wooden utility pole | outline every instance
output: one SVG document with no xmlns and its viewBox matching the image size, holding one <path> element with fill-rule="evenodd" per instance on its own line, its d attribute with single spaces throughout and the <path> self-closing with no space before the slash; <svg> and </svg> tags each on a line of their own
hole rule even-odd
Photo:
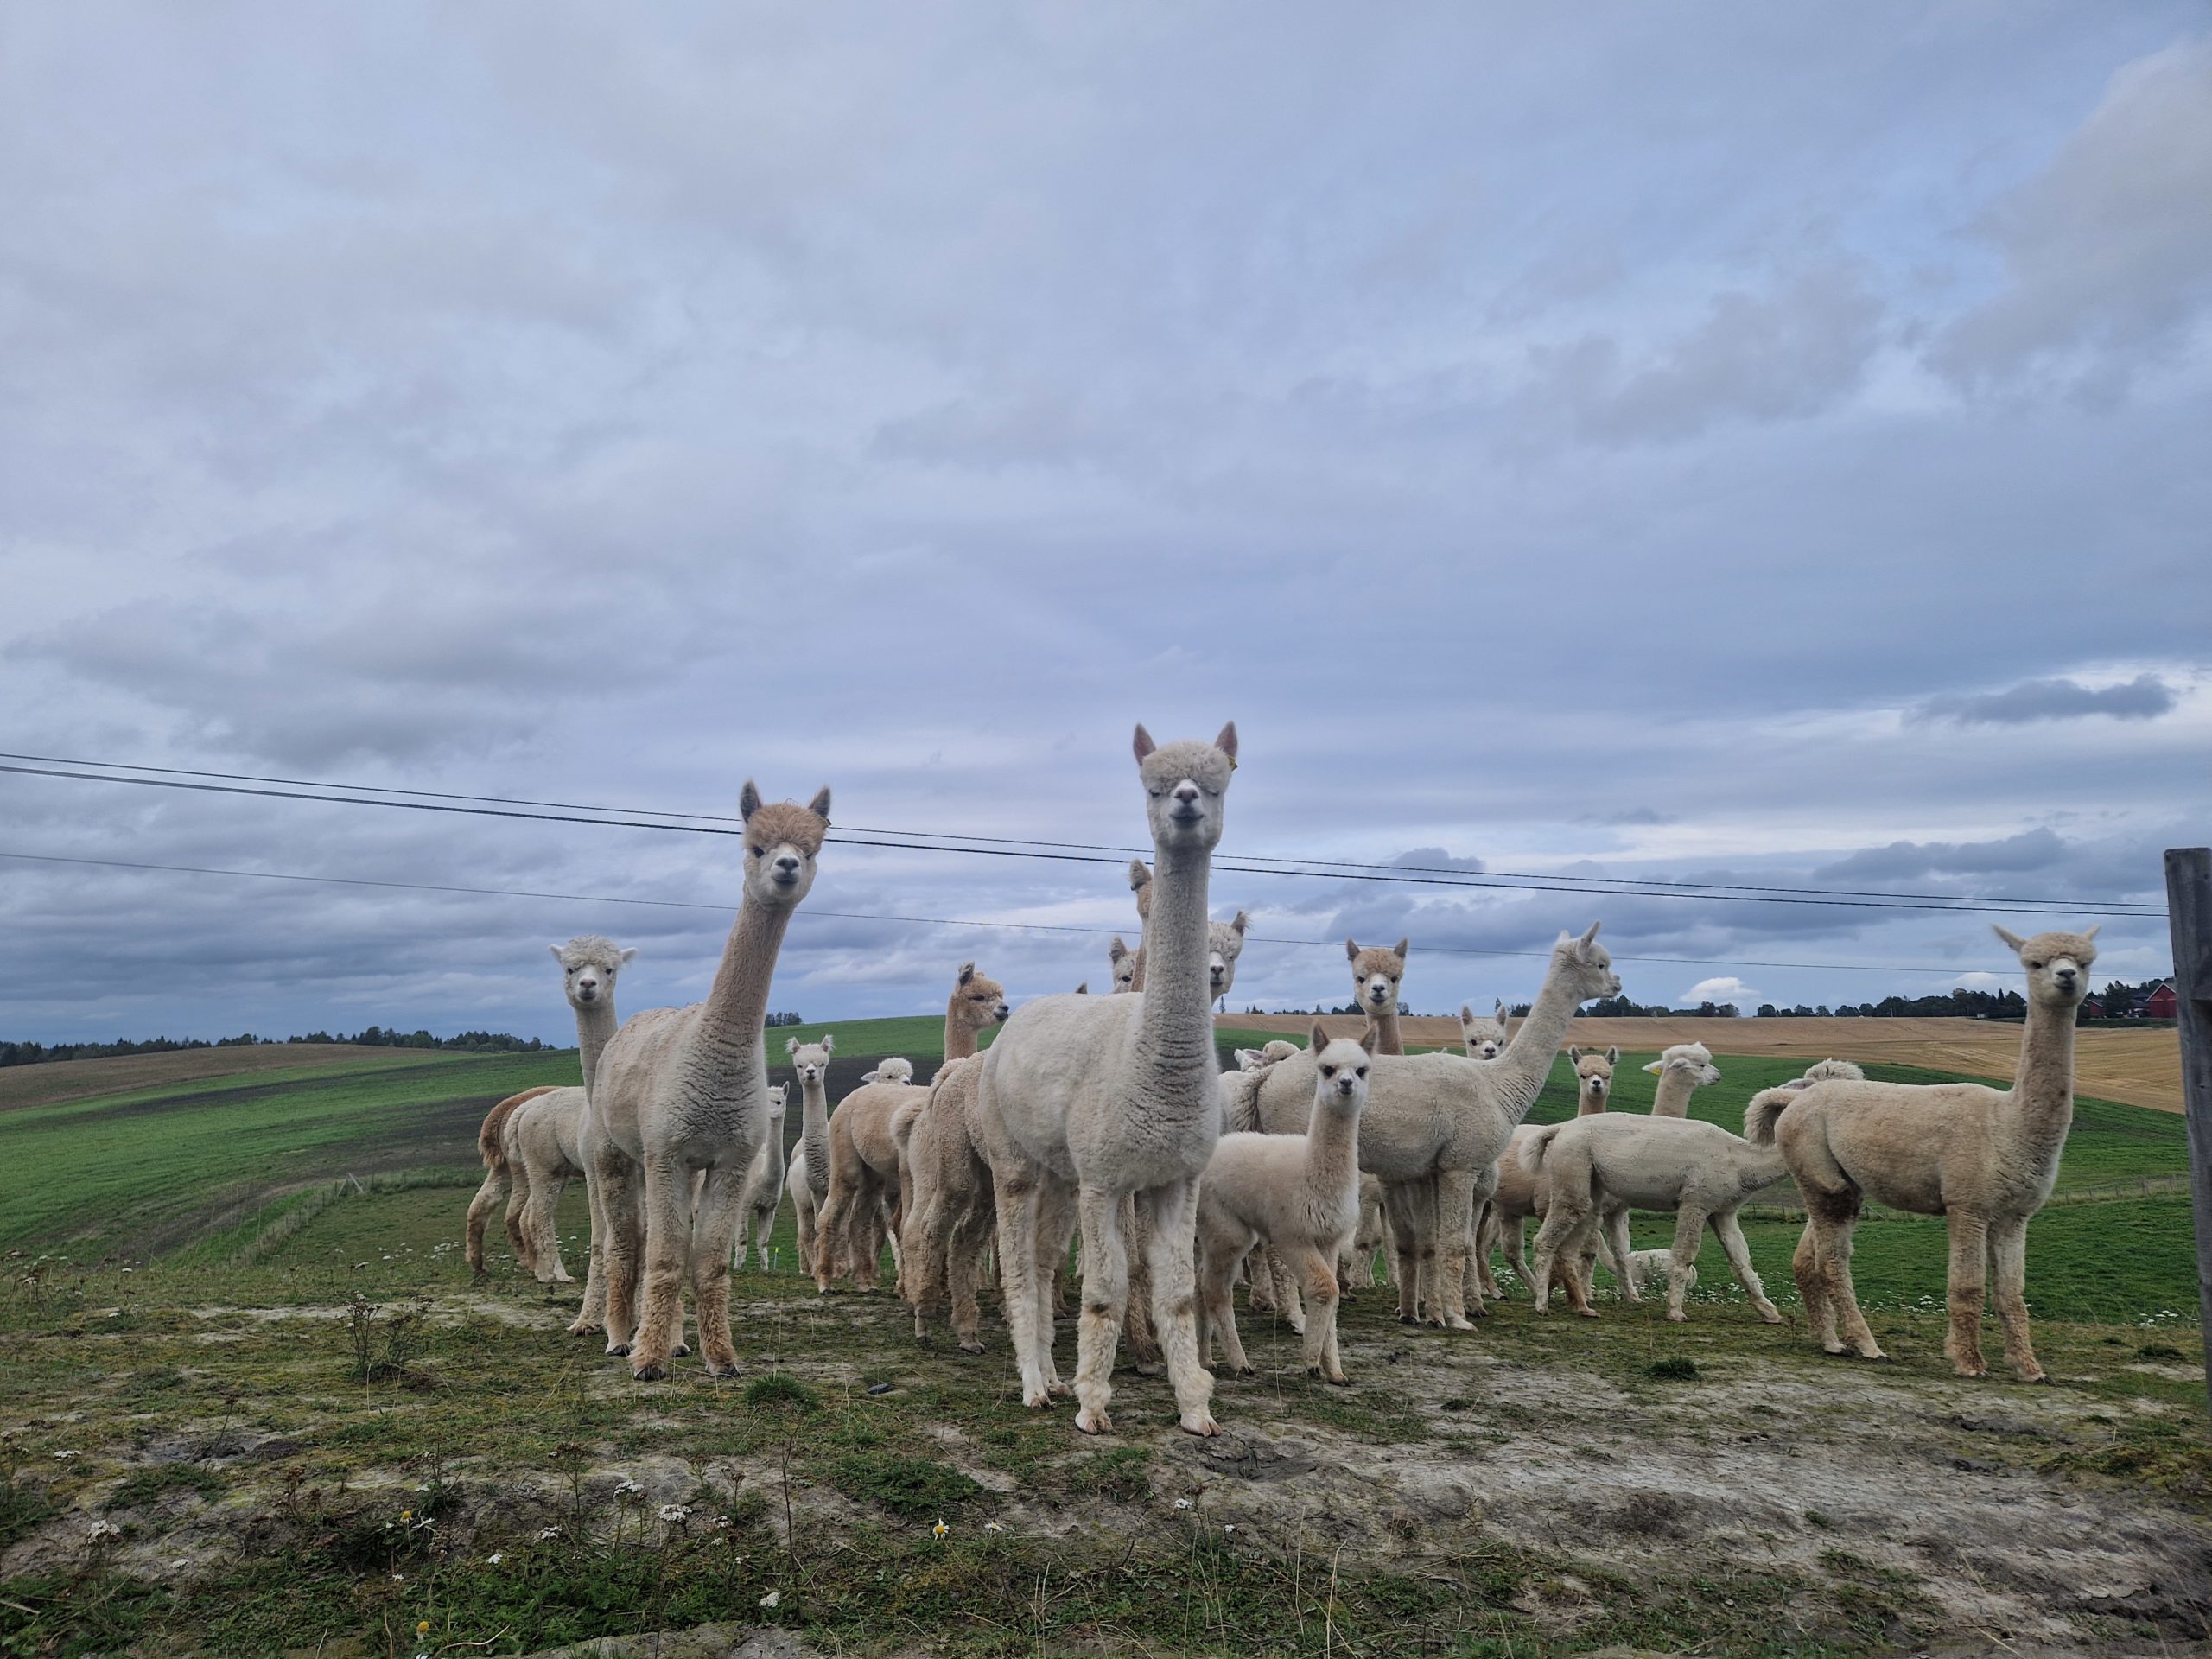
<svg viewBox="0 0 2212 1659">
<path fill-rule="evenodd" d="M 2167 849 L 2164 855 L 2189 1147 L 2202 1319 L 2206 1336 L 2212 1337 L 2212 848 Z M 2212 1368 L 2208 1369 L 2208 1392 L 2212 1395 Z"/>
</svg>

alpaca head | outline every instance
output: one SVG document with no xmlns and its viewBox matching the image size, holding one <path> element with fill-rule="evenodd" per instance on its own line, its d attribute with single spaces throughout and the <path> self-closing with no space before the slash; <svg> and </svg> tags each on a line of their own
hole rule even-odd
<svg viewBox="0 0 2212 1659">
<path fill-rule="evenodd" d="M 1117 934 L 1112 939 L 1109 950 L 1114 993 L 1134 992 L 1138 963 L 1137 953 L 1130 950 Z"/>
<path fill-rule="evenodd" d="M 1344 942 L 1352 973 L 1356 1002 L 1371 1019 L 1396 1010 L 1410 941 L 1402 938 L 1395 948 L 1374 947 L 1361 948 L 1350 938 Z"/>
<path fill-rule="evenodd" d="M 612 1001 L 618 973 L 636 954 L 634 948 L 619 948 L 602 936 L 577 936 L 563 945 L 548 946 L 554 958 L 562 964 L 564 979 L 564 994 L 573 1007 L 580 1010 Z"/>
<path fill-rule="evenodd" d="M 1248 913 L 1240 909 L 1230 922 L 1209 924 L 1209 971 L 1210 997 L 1216 1000 L 1226 995 L 1233 985 L 1236 963 L 1243 947 L 1249 922 Z"/>
<path fill-rule="evenodd" d="M 1691 1042 L 1667 1047 L 1658 1058 L 1643 1065 L 1643 1071 L 1665 1077 L 1671 1073 L 1678 1082 L 1686 1078 L 1690 1088 L 1694 1089 L 1719 1083 L 1722 1074 L 1713 1064 L 1710 1051 L 1703 1043 Z"/>
<path fill-rule="evenodd" d="M 827 1070 L 834 1047 L 834 1033 L 826 1033 L 817 1044 L 802 1044 L 796 1036 L 787 1039 L 786 1050 L 802 1087 L 822 1084 L 826 1078 Z"/>
<path fill-rule="evenodd" d="M 1562 932 L 1553 950 L 1554 965 L 1564 972 L 1578 1002 L 1619 994 L 1622 982 L 1613 970 L 1610 953 L 1595 941 L 1601 925 L 1594 922 L 1586 932 L 1577 937 Z"/>
<path fill-rule="evenodd" d="M 2097 957 L 2093 941 L 2101 925 L 2098 924 L 2082 933 L 2044 932 L 2024 939 L 1998 925 L 1993 929 L 1999 937 L 2016 951 L 2026 974 L 2028 1000 L 2036 1005 L 2058 1010 L 2071 1010 L 2082 1001 L 2088 989 L 2088 969 Z"/>
<path fill-rule="evenodd" d="M 973 961 L 961 964 L 948 1005 L 948 1017 L 968 1032 L 977 1032 L 1006 1020 L 1011 1014 L 1001 983 L 978 973 Z"/>
<path fill-rule="evenodd" d="M 828 830 L 830 791 L 823 786 L 805 808 L 791 802 L 764 804 L 753 781 L 747 779 L 741 792 L 741 810 L 744 822 L 744 884 L 748 901 L 771 910 L 791 910 L 804 898 L 815 876 L 817 857 Z"/>
<path fill-rule="evenodd" d="M 901 1057 L 892 1057 L 880 1061 L 877 1067 L 863 1074 L 860 1081 L 864 1084 L 880 1083 L 911 1085 L 913 1077 L 913 1067 L 911 1061 Z"/>
<path fill-rule="evenodd" d="M 1233 721 L 1225 725 L 1211 744 L 1183 740 L 1158 747 L 1142 725 L 1136 726 L 1132 747 L 1147 793 L 1147 818 L 1156 849 L 1210 853 L 1222 836 L 1224 798 L 1236 761 L 1237 737 Z"/>
<path fill-rule="evenodd" d="M 1309 1046 L 1314 1056 L 1317 1103 L 1356 1113 L 1363 1108 L 1369 1093 L 1369 1077 L 1377 1033 L 1371 1023 L 1360 1038 L 1328 1039 L 1317 1020 L 1309 1036 Z"/>
<path fill-rule="evenodd" d="M 1240 1048 L 1233 1051 L 1233 1056 L 1237 1070 L 1247 1073 L 1257 1071 L 1265 1066 L 1266 1061 L 1258 1050 Z"/>
<path fill-rule="evenodd" d="M 1567 1053 L 1578 1080 L 1580 1096 L 1602 1110 L 1609 1096 L 1613 1070 L 1618 1060 L 1618 1046 L 1610 1046 L 1602 1052 L 1570 1046 Z"/>
<path fill-rule="evenodd" d="M 1262 1065 L 1273 1065 L 1303 1052 L 1297 1045 L 1287 1039 L 1276 1039 L 1267 1042 L 1260 1051 Z"/>
<path fill-rule="evenodd" d="M 1148 922 L 1151 902 L 1152 870 L 1141 859 L 1131 859 L 1128 869 L 1128 884 L 1135 896 L 1136 907 L 1141 924 Z"/>
<path fill-rule="evenodd" d="M 1808 1068 L 1798 1081 L 1806 1086 L 1827 1080 L 1864 1080 L 1866 1073 L 1858 1064 L 1844 1059 L 1830 1058 L 1821 1061 Z"/>
<path fill-rule="evenodd" d="M 786 1108 L 788 1084 L 777 1084 L 770 1087 L 767 1092 L 767 1114 L 771 1124 L 779 1122 L 785 1115 Z"/>
<path fill-rule="evenodd" d="M 1502 1000 L 1495 1001 L 1494 1016 L 1486 1019 L 1475 1014 L 1471 1005 L 1463 1003 L 1459 1016 L 1464 1048 L 1471 1058 L 1494 1059 L 1503 1052 L 1508 1042 L 1508 1011 Z"/>
</svg>

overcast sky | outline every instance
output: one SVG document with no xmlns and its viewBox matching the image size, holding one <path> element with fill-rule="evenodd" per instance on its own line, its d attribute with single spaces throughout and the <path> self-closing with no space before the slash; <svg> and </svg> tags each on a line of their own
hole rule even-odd
<svg viewBox="0 0 2212 1659">
<path fill-rule="evenodd" d="M 841 823 L 1133 845 L 1144 836 L 1128 734 L 1243 736 L 1223 852 L 2070 900 L 2082 923 L 2160 893 L 2159 849 L 2212 834 L 2212 38 L 2200 5 L 1235 8 L 337 6 L 13 7 L 0 27 L 0 739 L 13 752 L 710 813 L 832 785 Z M 593 930 L 639 947 L 627 1009 L 702 995 L 728 913 L 0 861 L 0 1036 L 54 1039 L 397 1025 L 572 1034 L 545 943 Z M 1535 951 L 1600 917 L 1638 1000 L 1834 1001 L 2005 981 L 2008 960 L 1977 916 L 1298 880 L 1218 874 L 1214 912 L 1253 912 L 1261 942 L 1239 965 L 1237 1007 L 1348 998 L 1341 936 L 1415 943 L 1406 995 L 1423 1012 L 1533 994 Z M 0 774 L 0 852 L 728 905 L 738 888 L 726 840 L 194 795 Z M 1116 868 L 832 848 L 787 941 L 773 1001 L 815 1019 L 934 1008 L 969 956 L 1022 996 L 1106 981 L 1104 937 L 847 919 L 884 914 L 1136 931 Z M 2107 918 L 2098 977 L 2167 969 L 2163 921 Z"/>
</svg>

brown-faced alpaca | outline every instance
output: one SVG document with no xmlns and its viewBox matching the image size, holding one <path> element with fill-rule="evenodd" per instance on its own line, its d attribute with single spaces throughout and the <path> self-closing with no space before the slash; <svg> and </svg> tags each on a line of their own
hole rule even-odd
<svg viewBox="0 0 2212 1659">
<path fill-rule="evenodd" d="M 1213 1385 L 1197 1353 L 1192 1227 L 1197 1185 L 1221 1130 L 1224 1104 L 1211 1017 L 1207 887 L 1237 746 L 1232 724 L 1211 744 L 1185 741 L 1159 747 L 1141 725 L 1133 741 L 1155 850 L 1145 991 L 1128 997 L 1038 999 L 1018 1011 L 982 1058 L 976 1112 L 980 1146 L 993 1172 L 1001 1283 L 1027 1406 L 1042 1408 L 1061 1386 L 1052 1358 L 1050 1302 L 1053 1266 L 1065 1256 L 1072 1209 L 1082 1227 L 1084 1273 L 1076 1387 L 1078 1428 L 1093 1433 L 1109 1429 L 1109 1374 L 1128 1295 L 1128 1262 L 1121 1220 L 1123 1198 L 1133 1195 L 1147 1230 L 1154 1310 L 1182 1428 L 1195 1434 L 1218 1433 L 1208 1406 Z"/>
<path fill-rule="evenodd" d="M 467 1207 L 465 1236 L 465 1256 L 475 1277 L 486 1276 L 483 1240 L 492 1211 L 507 1201 L 514 1179 L 505 1137 L 510 1118 L 524 1103 L 561 1085 L 541 1085 L 504 1098 L 489 1109 L 480 1126 L 477 1142 L 486 1176 Z M 528 1266 L 525 1240 L 517 1226 L 511 1224 L 508 1231 L 518 1261 Z M 516 1207 L 508 1204 L 511 1217 Z"/>
<path fill-rule="evenodd" d="M 920 1107 L 930 1090 L 908 1083 L 866 1083 L 841 1101 L 830 1122 L 830 1174 L 826 1205 L 817 1220 L 817 1284 L 825 1293 L 843 1275 L 862 1290 L 875 1290 L 881 1246 L 880 1217 L 899 1217 L 902 1192 L 898 1142 L 892 1131 L 892 1120 L 902 1106 Z M 961 964 L 948 1000 L 944 1030 L 945 1063 L 950 1064 L 977 1054 L 980 1033 L 1005 1020 L 1010 1011 L 1000 982 L 979 974 L 973 961 Z"/>
<path fill-rule="evenodd" d="M 1963 1082 L 1923 1086 L 1840 1078 L 1760 1093 L 1746 1110 L 1746 1135 L 1753 1142 L 1775 1145 L 1804 1197 L 1809 1218 L 1792 1266 L 1816 1335 L 1826 1351 L 1884 1358 L 1857 1303 L 1850 1268 L 1853 1229 L 1867 1199 L 1910 1213 L 1946 1215 L 1949 1230 L 1948 1356 L 1962 1377 L 1986 1375 L 1980 1332 L 1986 1284 L 1993 1276 L 2005 1357 L 2024 1382 L 2048 1380 L 2032 1351 L 2024 1292 L 2025 1224 L 2050 1195 L 2074 1112 L 2073 1054 L 2076 1014 L 2095 956 L 2095 925 L 2082 933 L 2045 932 L 2024 939 L 1999 926 L 1997 935 L 2016 951 L 2027 980 L 2027 1012 L 2019 1066 L 2009 1091 Z"/>
<path fill-rule="evenodd" d="M 1399 1024 L 1400 992 L 1410 941 L 1402 938 L 1395 948 L 1375 947 L 1361 948 L 1350 938 L 1344 942 L 1352 976 L 1355 1001 L 1377 1033 L 1376 1054 L 1402 1056 L 1405 1051 Z"/>
<path fill-rule="evenodd" d="M 1645 1064 L 1642 1070 L 1659 1076 L 1650 1116 L 1662 1117 L 1688 1117 L 1691 1096 L 1699 1089 L 1720 1082 L 1722 1074 L 1713 1063 L 1710 1052 L 1703 1043 L 1693 1042 L 1674 1046 L 1663 1050 L 1658 1058 Z"/>
<path fill-rule="evenodd" d="M 1421 1292 L 1433 1282 L 1426 1309 L 1429 1321 L 1459 1329 L 1471 1328 L 1466 1306 L 1475 1202 L 1497 1178 L 1497 1160 L 1540 1093 L 1575 1008 L 1586 999 L 1618 994 L 1621 985 L 1593 925 L 1583 935 L 1559 938 L 1542 988 L 1510 1048 L 1496 1060 L 1478 1061 L 1443 1052 L 1376 1058 L 1360 1138 L 1361 1166 L 1384 1180 L 1395 1238 L 1401 1319 L 1414 1321 Z M 1313 1083 L 1313 1061 L 1309 1051 L 1259 1073 L 1258 1111 L 1262 1127 L 1274 1133 L 1294 1133 Z M 1475 1308 L 1480 1311 L 1479 1282 L 1475 1281 Z"/>
<path fill-rule="evenodd" d="M 1469 1058 L 1493 1059 L 1504 1051 L 1510 1039 L 1509 1027 L 1510 1017 L 1505 1003 L 1496 1000 L 1493 1016 L 1487 1019 L 1476 1015 L 1471 1004 L 1463 1004 L 1459 1014 L 1464 1049 Z"/>
<path fill-rule="evenodd" d="M 1548 1206 L 1548 1182 L 1522 1162 L 1521 1150 L 1539 1128 L 1524 1123 L 1517 1127 L 1499 1161 L 1499 1185 L 1483 1212 L 1478 1244 L 1478 1261 L 1485 1294 L 1502 1298 L 1503 1293 L 1490 1273 L 1491 1253 L 1503 1242 L 1523 1286 L 1532 1288 L 1535 1281 L 1526 1248 L 1526 1222 L 1532 1217 L 1541 1222 Z M 1572 1046 L 1567 1051 L 1578 1082 L 1577 1116 L 1592 1116 L 1607 1110 L 1613 1071 L 1619 1057 L 1617 1046 L 1600 1052 Z M 1589 1280 L 1586 1263 L 1581 1284 L 1567 1293 L 1579 1306 L 1586 1297 Z M 1610 1270 L 1615 1267 L 1607 1240 L 1601 1232 L 1595 1242 Z"/>
<path fill-rule="evenodd" d="M 664 1376 L 680 1314 L 683 1282 L 689 1268 L 696 1298 L 702 1354 L 710 1374 L 730 1376 L 738 1370 L 728 1310 L 731 1263 L 742 1184 L 766 1135 L 767 1083 L 762 1031 L 772 973 L 790 918 L 810 887 L 828 823 L 830 792 L 822 789 L 809 806 L 764 804 L 749 779 L 741 792 L 744 898 L 708 1000 L 686 1008 L 654 1010 L 628 1020 L 601 1056 L 591 1102 L 607 1144 L 598 1162 L 604 1206 L 610 1225 L 607 1273 L 609 1336 L 635 1332 L 625 1346 L 639 1381 Z M 704 1172 L 695 1213 L 688 1199 L 698 1172 Z M 643 1305 L 634 1303 L 642 1254 Z"/>
<path fill-rule="evenodd" d="M 828 1191 L 829 1144 L 829 1112 L 826 1098 L 826 1074 L 834 1047 L 834 1033 L 825 1033 L 818 1044 L 804 1045 L 796 1036 L 787 1039 L 785 1047 L 802 1093 L 802 1133 L 787 1166 L 785 1186 L 792 1196 L 801 1267 L 810 1274 L 818 1253 L 817 1218 Z"/>
<path fill-rule="evenodd" d="M 1328 1040 L 1317 1023 L 1312 1033 L 1316 1090 L 1306 1133 L 1301 1135 L 1230 1132 L 1217 1143 L 1198 1190 L 1197 1219 L 1200 1308 L 1199 1357 L 1207 1359 L 1216 1335 L 1224 1343 L 1228 1362 L 1239 1376 L 1251 1371 L 1236 1326 L 1230 1286 L 1234 1268 L 1262 1241 L 1291 1268 L 1311 1307 L 1300 1322 L 1307 1374 L 1340 1385 L 1346 1382 L 1337 1348 L 1338 1258 L 1354 1236 L 1359 1216 L 1358 1131 L 1377 1033 L 1371 1024 L 1360 1040 Z"/>
</svg>

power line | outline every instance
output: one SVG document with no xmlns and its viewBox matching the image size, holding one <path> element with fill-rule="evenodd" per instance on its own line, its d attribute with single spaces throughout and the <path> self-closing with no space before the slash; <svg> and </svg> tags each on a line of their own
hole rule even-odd
<svg viewBox="0 0 2212 1659">
<path fill-rule="evenodd" d="M 1484 878 L 1467 885 L 1507 885 L 1515 880 L 1576 884 L 1541 890 L 1584 892 L 1652 887 L 1686 890 L 1694 896 L 1728 893 L 1893 900 L 1916 899 L 1995 907 L 2056 908 L 2070 912 L 2083 908 L 2067 900 L 1688 880 L 1651 877 L 1586 877 L 1512 871 L 1459 872 L 1446 868 L 1240 853 L 1233 855 L 1248 862 L 1306 867 L 1281 872 L 1302 875 L 1336 870 Z M 27 760 L 76 767 L 91 767 L 353 792 L 347 796 L 319 795 L 313 798 L 341 800 L 372 795 L 395 795 L 421 799 L 529 807 L 595 815 L 620 815 L 624 821 L 658 818 L 679 819 L 706 824 L 742 824 L 740 817 L 658 809 L 632 809 L 536 799 L 361 785 L 0 752 L 0 760 Z M 1119 858 L 1144 856 L 1151 849 L 1108 844 L 913 830 L 880 829 L 847 824 L 841 827 L 852 834 L 1105 854 Z M 2111 900 L 2104 907 L 2164 916 L 2165 907 L 2139 901 Z M 851 843 L 904 845 L 904 842 Z"/>
<path fill-rule="evenodd" d="M 482 896 L 707 911 L 726 915 L 734 912 L 736 904 L 422 883 L 49 855 L 0 850 L 0 857 L 34 862 L 470 896 Z M 809 916 L 895 924 L 1107 937 L 1126 931 L 1115 928 L 812 910 Z M 1956 976 L 1969 969 L 1920 966 L 1616 955 L 1614 961 L 1671 964 Z M 1423 945 L 1423 954 L 1548 959 L 1550 951 Z M 1246 942 L 1278 945 L 1338 949 L 1342 941 L 1294 938 L 1250 934 Z"/>
<path fill-rule="evenodd" d="M 1224 873 L 1491 890 L 1701 899 L 1710 902 L 1809 905 L 1823 907 L 1992 913 L 2080 913 L 2089 906 L 2058 899 L 1989 899 L 1964 895 L 1932 895 L 1926 899 L 1812 896 L 1822 890 L 1778 888 L 1743 893 L 1688 883 L 1650 883 L 1656 892 L 1629 884 L 1636 880 L 1544 876 L 1511 880 L 1484 874 L 1422 875 L 1403 867 L 1269 868 L 1216 857 L 1213 868 Z M 423 798 L 391 800 L 301 790 L 0 764 L 2 772 L 203 792 L 454 814 L 474 817 L 733 836 L 743 834 L 718 822 L 670 823 L 646 818 L 594 816 L 592 808 L 572 812 L 530 811 Z M 1062 862 L 1118 863 L 1128 853 L 1027 850 L 1080 843 L 943 844 L 997 840 L 921 832 L 849 830 L 826 836 L 831 842 L 861 847 Z M 2110 912 L 2156 918 L 2164 908 L 2113 900 L 2101 907 Z M 918 833 L 938 836 L 936 842 L 886 838 Z"/>
</svg>

